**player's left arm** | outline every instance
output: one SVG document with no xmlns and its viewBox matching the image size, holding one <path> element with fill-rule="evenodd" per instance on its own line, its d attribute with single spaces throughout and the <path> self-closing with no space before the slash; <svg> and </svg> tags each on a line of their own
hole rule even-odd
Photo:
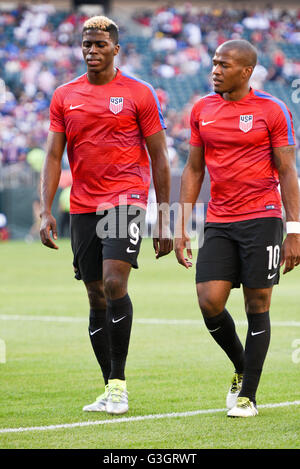
<svg viewBox="0 0 300 469">
<path fill-rule="evenodd" d="M 282 201 L 285 209 L 287 222 L 300 222 L 300 195 L 297 172 L 296 165 L 295 146 L 289 145 L 290 146 L 285 146 L 273 148 L 274 163 L 278 171 L 280 184 Z M 300 233 L 288 233 L 283 243 L 281 255 L 281 265 L 285 264 L 283 274 L 284 274 L 290 271 L 296 266 L 300 264 Z"/>
<path fill-rule="evenodd" d="M 171 179 L 165 131 L 162 130 L 145 138 L 147 147 L 151 161 L 152 169 L 152 174 L 158 208 L 158 218 L 157 231 L 153 238 L 153 245 L 157 259 L 170 253 L 173 248 L 173 242 L 170 230 L 170 215 L 169 211 L 170 193 L 170 181 Z"/>
</svg>

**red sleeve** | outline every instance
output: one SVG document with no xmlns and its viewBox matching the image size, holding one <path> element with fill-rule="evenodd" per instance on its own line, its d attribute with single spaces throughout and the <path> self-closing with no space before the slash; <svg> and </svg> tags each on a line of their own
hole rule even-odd
<svg viewBox="0 0 300 469">
<path fill-rule="evenodd" d="M 268 123 L 270 132 L 271 142 L 272 147 L 278 147 L 291 145 L 295 145 L 295 138 L 293 124 L 292 115 L 291 113 L 284 103 L 278 100 L 276 103 L 276 106 L 272 106 L 272 110 L 269 114 Z"/>
<path fill-rule="evenodd" d="M 190 121 L 191 132 L 190 143 L 193 146 L 203 146 L 203 142 L 200 135 L 199 126 L 199 112 L 197 112 L 197 107 L 198 109 L 197 102 L 193 107 L 191 112 Z"/>
<path fill-rule="evenodd" d="M 166 128 L 159 101 L 155 91 L 151 85 L 147 84 L 148 85 L 144 85 L 143 93 L 139 93 L 138 112 L 138 117 L 139 123 L 143 136 L 147 137 L 156 133 Z"/>
<path fill-rule="evenodd" d="M 59 132 L 65 132 L 65 127 L 63 109 L 62 101 L 60 96 L 57 90 L 55 90 L 50 105 L 50 125 L 49 129 L 50 131 Z"/>
</svg>

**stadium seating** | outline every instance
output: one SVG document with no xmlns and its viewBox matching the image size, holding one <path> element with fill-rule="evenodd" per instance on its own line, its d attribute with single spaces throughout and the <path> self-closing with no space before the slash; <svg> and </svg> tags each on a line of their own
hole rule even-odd
<svg viewBox="0 0 300 469">
<path fill-rule="evenodd" d="M 164 90 L 167 96 L 167 106 L 163 109 L 167 122 L 169 112 L 176 111 L 178 119 L 195 96 L 202 95 L 210 91 L 209 77 L 211 66 L 211 56 L 216 44 L 230 38 L 241 37 L 252 41 L 259 49 L 259 64 L 265 68 L 268 75 L 262 84 L 263 89 L 286 102 L 293 114 L 297 136 L 300 137 L 300 119 L 291 84 L 297 76 L 297 69 L 285 68 L 284 64 L 290 62 L 300 67 L 300 50 L 297 38 L 292 33 L 297 31 L 297 14 L 293 12 L 279 13 L 273 21 L 271 29 L 253 29 L 251 25 L 251 12 L 226 9 L 220 10 L 206 8 L 205 13 L 201 9 L 192 16 L 185 6 L 177 10 L 171 7 L 159 7 L 151 11 L 147 8 L 147 12 L 133 12 L 130 21 L 134 27 L 130 28 L 124 23 L 120 25 L 122 52 L 120 67 L 129 67 L 132 49 L 138 60 L 138 66 L 130 65 L 129 72 L 151 83 L 155 88 Z M 30 36 L 34 31 L 26 22 L 26 14 L 31 14 L 30 7 L 23 6 L 8 12 L 0 12 L 0 60 L 1 76 L 10 94 L 7 103 L 0 105 L 0 114 L 4 117 L 0 133 L 4 143 L 0 153 L 0 168 L 26 160 L 25 156 L 32 148 L 45 146 L 48 122 L 48 108 L 54 88 L 78 75 L 84 73 L 85 69 L 80 50 L 80 31 L 85 18 L 82 13 L 66 11 L 44 10 L 33 10 L 41 15 L 40 37 Z M 185 35 L 185 29 L 190 23 L 197 24 L 201 30 L 201 44 L 190 44 Z M 181 53 L 187 51 L 188 47 L 197 57 L 193 58 L 195 70 L 184 71 L 181 66 Z M 177 145 L 182 142 L 168 126 L 168 131 L 173 135 L 175 148 L 180 156 L 176 163 L 181 169 L 187 156 Z M 172 48 L 155 47 L 153 41 L 157 41 L 156 47 L 161 39 L 172 39 Z M 171 16 L 177 18 L 182 28 L 180 32 L 172 30 L 170 20 Z M 52 84 L 47 85 L 47 79 L 42 83 L 38 83 L 41 71 L 48 73 Z M 273 56 L 275 50 L 283 54 L 283 64 L 279 66 Z M 16 119 L 14 129 L 11 128 L 11 118 Z M 30 108 L 30 112 L 21 112 L 22 105 L 25 109 Z M 161 21 L 161 13 L 166 14 L 166 19 Z M 184 60 L 189 64 L 188 54 Z M 22 138 L 14 139 L 18 133 Z M 272 69 L 275 75 L 269 74 Z M 36 113 L 36 119 L 31 114 Z M 274 42 L 272 35 L 277 38 Z"/>
</svg>

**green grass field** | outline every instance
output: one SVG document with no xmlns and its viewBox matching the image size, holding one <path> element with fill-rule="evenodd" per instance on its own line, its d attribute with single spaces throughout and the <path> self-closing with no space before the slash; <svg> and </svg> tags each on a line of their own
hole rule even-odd
<svg viewBox="0 0 300 469">
<path fill-rule="evenodd" d="M 126 374 L 130 403 L 130 412 L 121 418 L 99 413 L 87 414 L 82 412 L 82 407 L 103 391 L 102 378 L 91 348 L 87 331 L 88 323 L 88 305 L 84 285 L 73 278 L 71 249 L 68 241 L 59 241 L 60 251 L 52 251 L 37 243 L 10 242 L 0 245 L 0 339 L 6 343 L 6 363 L 0 363 L 0 448 L 45 448 L 164 449 L 239 448 L 300 448 L 300 406 L 294 403 L 300 399 L 300 363 L 291 357 L 298 357 L 294 342 L 300 338 L 300 267 L 282 278 L 280 286 L 274 288 L 271 316 L 273 323 L 271 343 L 258 394 L 258 405 L 291 403 L 282 407 L 259 407 L 259 417 L 252 419 L 228 419 L 223 409 L 233 370 L 228 360 L 212 339 L 202 323 L 196 300 L 194 281 L 194 268 L 188 271 L 177 264 L 174 253 L 157 261 L 154 257 L 150 240 L 144 240 L 139 260 L 140 270 L 132 272 L 129 289 L 134 306 L 134 319 Z M 245 315 L 241 290 L 233 290 L 227 307 L 237 322 L 237 329 L 243 342 L 246 335 Z M 155 414 L 158 418 L 134 419 Z M 69 426 L 82 422 L 91 424 Z M 195 412 L 207 409 L 207 413 Z M 12 429 L 24 429 L 17 432 Z"/>
</svg>

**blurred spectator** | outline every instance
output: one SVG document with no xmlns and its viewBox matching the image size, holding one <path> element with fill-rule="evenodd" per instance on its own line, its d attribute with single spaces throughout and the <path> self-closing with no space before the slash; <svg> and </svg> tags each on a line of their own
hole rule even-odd
<svg viewBox="0 0 300 469">
<path fill-rule="evenodd" d="M 250 80 L 250 84 L 254 89 L 258 89 L 262 90 L 264 87 L 265 80 L 267 79 L 268 74 L 268 70 L 263 66 L 259 64 L 257 64 L 254 70 Z"/>
<path fill-rule="evenodd" d="M 152 49 L 157 52 L 160 51 L 176 51 L 177 47 L 177 43 L 175 39 L 169 36 L 165 36 L 160 32 L 156 33 L 151 43 Z"/>
<path fill-rule="evenodd" d="M 6 241 L 10 238 L 10 234 L 7 225 L 7 219 L 5 215 L 6 214 L 0 213 L 0 242 Z"/>
<path fill-rule="evenodd" d="M 45 156 L 45 151 L 39 148 L 34 148 L 28 152 L 27 157 L 27 161 L 32 168 L 32 169 L 38 173 L 40 173 L 40 172 L 42 168 Z"/>
<path fill-rule="evenodd" d="M 169 96 L 167 92 L 164 89 L 158 88 L 155 90 L 163 113 L 166 113 L 168 102 L 169 104 Z"/>
<path fill-rule="evenodd" d="M 183 35 L 187 42 L 189 46 L 196 46 L 201 43 L 202 38 L 201 33 L 200 25 L 196 23 L 189 22 L 184 25 L 183 31 Z"/>
<path fill-rule="evenodd" d="M 264 12 L 256 12 L 249 16 L 245 17 L 242 22 L 242 23 L 245 27 L 249 29 L 266 30 L 269 28 L 270 24 L 269 20 L 266 13 Z"/>
</svg>

